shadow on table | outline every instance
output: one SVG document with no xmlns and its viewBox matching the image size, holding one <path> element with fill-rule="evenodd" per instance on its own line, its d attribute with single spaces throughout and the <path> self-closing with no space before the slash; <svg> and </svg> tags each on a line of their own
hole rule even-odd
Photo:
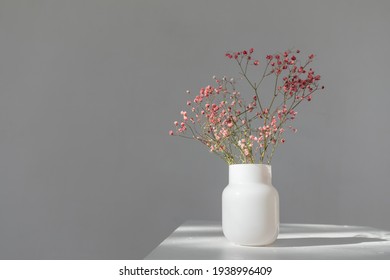
<svg viewBox="0 0 390 280">
<path fill-rule="evenodd" d="M 371 236 L 367 233 L 374 229 L 366 227 L 348 226 L 325 225 L 283 224 L 282 224 L 280 231 L 281 233 L 279 237 L 273 244 L 266 246 L 254 246 L 252 247 L 275 248 L 312 247 L 319 246 L 339 246 L 366 243 L 377 242 L 376 246 L 380 246 L 380 242 L 390 241 L 384 236 Z M 222 229 L 220 225 L 184 225 L 173 233 L 172 236 L 175 244 L 191 244 L 195 243 L 204 244 L 215 244 L 215 242 L 228 242 L 223 235 Z M 304 235 L 297 237 L 293 235 Z M 245 246 L 242 248 L 251 248 Z M 324 237 L 324 234 L 329 235 Z M 320 234 L 320 236 L 315 236 Z"/>
<path fill-rule="evenodd" d="M 199 238 L 207 237 L 212 238 L 223 237 L 223 232 L 221 231 L 208 231 L 204 232 L 175 232 L 172 237 L 177 238 L 188 238 L 188 236 Z"/>
<path fill-rule="evenodd" d="M 316 246 L 339 245 L 345 245 L 363 243 L 370 242 L 374 242 L 389 241 L 387 240 L 378 238 L 358 237 L 342 237 L 326 238 L 320 237 L 322 238 L 294 238 L 278 239 L 271 245 L 266 247 L 295 247 Z"/>
</svg>

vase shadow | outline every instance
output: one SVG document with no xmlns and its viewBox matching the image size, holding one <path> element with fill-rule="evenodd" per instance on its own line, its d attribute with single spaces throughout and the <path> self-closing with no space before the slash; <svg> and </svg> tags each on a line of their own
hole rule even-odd
<svg viewBox="0 0 390 280">
<path fill-rule="evenodd" d="M 278 239 L 272 244 L 265 247 L 298 247 L 321 246 L 344 245 L 363 243 L 370 242 L 376 242 L 389 241 L 385 239 L 376 238 L 360 237 L 336 237 L 332 238 L 320 237 L 316 237 L 314 238 L 292 238 Z"/>
</svg>

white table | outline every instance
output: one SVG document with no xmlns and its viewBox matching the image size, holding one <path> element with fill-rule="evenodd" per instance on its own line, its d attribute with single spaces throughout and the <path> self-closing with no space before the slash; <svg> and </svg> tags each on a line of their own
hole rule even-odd
<svg viewBox="0 0 390 280">
<path fill-rule="evenodd" d="M 305 224 L 281 224 L 280 233 L 277 240 L 271 245 L 264 247 L 251 247 L 235 245 L 228 241 L 223 235 L 220 223 L 212 221 L 188 221 L 179 227 L 146 257 L 146 259 L 390 259 L 390 232 L 368 227 L 331 225 Z"/>
</svg>

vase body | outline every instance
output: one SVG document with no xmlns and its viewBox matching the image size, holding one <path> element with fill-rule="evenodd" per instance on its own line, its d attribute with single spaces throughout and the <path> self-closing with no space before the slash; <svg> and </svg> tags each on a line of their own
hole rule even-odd
<svg viewBox="0 0 390 280">
<path fill-rule="evenodd" d="M 235 164 L 229 166 L 229 184 L 224 190 L 222 196 L 222 226 L 225 237 L 232 242 L 240 245 L 253 246 L 261 246 L 273 243 L 277 238 L 279 231 L 279 196 L 277 191 L 273 186 L 271 181 L 272 177 L 271 166 L 264 164 Z"/>
</svg>

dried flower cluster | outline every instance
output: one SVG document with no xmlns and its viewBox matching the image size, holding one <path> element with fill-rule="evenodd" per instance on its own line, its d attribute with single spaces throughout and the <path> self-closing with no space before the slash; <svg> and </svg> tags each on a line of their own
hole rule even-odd
<svg viewBox="0 0 390 280">
<path fill-rule="evenodd" d="M 303 63 L 298 58 L 300 50 L 288 50 L 284 52 L 266 56 L 264 61 L 252 57 L 254 48 L 242 51 L 225 53 L 227 58 L 236 62 L 240 69 L 241 79 L 246 81 L 252 90 L 252 96 L 249 102 L 245 102 L 241 94 L 237 89 L 236 79 L 224 77 L 220 78 L 213 76 L 215 82 L 214 86 L 210 85 L 201 88 L 198 94 L 187 101 L 188 110 L 181 111 L 181 120 L 174 122 L 175 130 L 170 130 L 169 134 L 199 141 L 208 147 L 208 149 L 229 164 L 248 163 L 265 163 L 270 164 L 276 148 L 279 144 L 285 142 L 284 134 L 287 128 L 293 132 L 298 130 L 291 125 L 297 114 L 296 107 L 303 101 L 311 101 L 313 94 L 324 87 L 319 85 L 320 75 L 315 74 L 314 70 L 309 66 L 314 59 L 314 55 L 310 54 Z M 260 92 L 260 86 L 266 78 L 274 80 L 273 89 L 270 93 Z M 258 79 L 255 83 L 248 75 L 249 70 L 256 70 Z M 264 101 L 266 94 L 270 95 L 268 103 Z M 187 94 L 192 95 L 188 89 Z"/>
</svg>

